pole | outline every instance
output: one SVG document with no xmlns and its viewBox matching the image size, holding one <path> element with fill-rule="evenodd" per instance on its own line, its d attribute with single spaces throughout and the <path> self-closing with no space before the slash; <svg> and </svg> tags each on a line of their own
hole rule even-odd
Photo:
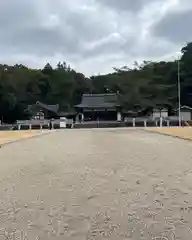
<svg viewBox="0 0 192 240">
<path fill-rule="evenodd" d="M 181 127 L 181 91 L 180 76 L 180 60 L 178 57 L 178 105 L 179 119 L 179 127 Z"/>
</svg>

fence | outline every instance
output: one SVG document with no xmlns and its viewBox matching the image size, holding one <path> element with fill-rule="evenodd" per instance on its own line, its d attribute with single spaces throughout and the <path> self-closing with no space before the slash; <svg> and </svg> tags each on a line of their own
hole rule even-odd
<svg viewBox="0 0 192 240">
<path fill-rule="evenodd" d="M 175 117 L 161 118 L 126 118 L 125 121 L 126 125 L 132 127 L 166 127 L 179 126 L 179 122 L 178 117 L 173 116 Z M 184 125 L 184 121 L 182 121 L 182 125 Z"/>
<path fill-rule="evenodd" d="M 16 128 L 18 130 L 26 130 L 31 129 L 29 130 L 38 129 L 49 129 L 51 123 L 51 129 L 69 128 L 72 128 L 73 126 L 73 121 L 70 119 L 56 119 L 52 120 L 26 120 L 22 121 L 18 120 L 14 128 L 14 129 Z"/>
<path fill-rule="evenodd" d="M 179 122 L 178 119 L 167 119 L 159 118 L 161 119 L 143 118 L 126 118 L 125 121 L 117 122 L 119 121 L 96 121 L 88 122 L 76 123 L 74 124 L 74 128 L 103 128 L 126 127 L 133 127 L 131 128 L 138 127 L 142 128 L 145 127 L 174 127 L 179 126 Z M 182 120 L 182 124 L 184 127 L 184 123 Z"/>
<path fill-rule="evenodd" d="M 51 121 L 52 126 L 51 129 L 72 128 L 106 128 L 111 127 L 109 128 L 122 127 L 174 127 L 179 126 L 179 122 L 177 118 L 169 118 L 165 119 L 161 118 L 160 119 L 146 118 L 126 118 L 125 120 L 120 122 L 116 121 L 98 121 L 90 122 L 74 123 L 72 119 L 56 119 Z M 50 120 L 26 120 L 22 121 L 18 120 L 15 124 L 11 125 L 5 124 L 7 125 L 0 125 L 0 130 L 22 130 L 45 129 L 49 129 L 50 127 Z M 182 121 L 182 126 L 186 125 L 184 121 Z"/>
</svg>

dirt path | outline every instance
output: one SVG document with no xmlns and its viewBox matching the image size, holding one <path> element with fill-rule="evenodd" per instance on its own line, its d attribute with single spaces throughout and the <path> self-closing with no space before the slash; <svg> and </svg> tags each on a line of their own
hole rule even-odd
<svg viewBox="0 0 192 240">
<path fill-rule="evenodd" d="M 23 139 L 25 139 L 36 136 L 49 132 L 50 131 L 43 130 L 45 131 L 35 130 L 30 130 L 32 131 L 28 130 L 24 131 L 23 130 L 21 131 L 0 131 L 0 146 L 8 143 Z"/>
<path fill-rule="evenodd" d="M 0 149 L 0 239 L 20 239 L 25 240 L 48 239 L 97 240 L 107 239 L 118 240 L 133 239 L 138 240 L 163 239 L 192 240 L 192 142 L 181 140 L 137 130 L 115 129 L 100 129 L 98 130 L 70 130 L 55 132 L 51 134 L 8 145 Z"/>
<path fill-rule="evenodd" d="M 190 127 L 164 127 L 160 128 L 148 128 L 144 129 L 147 130 L 151 132 L 155 132 L 158 133 L 172 136 L 177 137 L 182 139 L 191 140 L 192 142 L 192 128 Z"/>
</svg>

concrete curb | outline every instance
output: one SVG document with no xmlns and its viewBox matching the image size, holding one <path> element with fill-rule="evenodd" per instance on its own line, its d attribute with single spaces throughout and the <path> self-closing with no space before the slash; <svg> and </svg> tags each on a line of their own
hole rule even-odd
<svg viewBox="0 0 192 240">
<path fill-rule="evenodd" d="M 22 138 L 14 140 L 4 143 L 0 144 L 0 148 L 2 148 L 4 146 L 19 142 L 26 140 L 27 140 L 43 136 L 56 132 L 57 131 L 52 130 L 49 132 L 50 131 L 42 132 L 41 132 L 35 135 L 24 138 Z"/>
<path fill-rule="evenodd" d="M 176 136 L 166 133 L 158 132 L 145 129 L 139 129 L 141 130 L 149 133 L 162 135 L 174 138 L 182 140 L 186 140 L 187 141 L 192 142 L 192 139 L 190 138 L 178 136 Z"/>
</svg>

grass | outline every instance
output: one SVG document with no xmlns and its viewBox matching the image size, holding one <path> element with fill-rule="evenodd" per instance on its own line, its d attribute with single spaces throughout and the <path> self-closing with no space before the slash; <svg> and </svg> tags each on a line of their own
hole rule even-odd
<svg viewBox="0 0 192 240">
<path fill-rule="evenodd" d="M 192 140 L 192 128 L 190 127 L 173 127 L 167 128 L 169 127 L 164 127 L 162 128 L 147 128 L 148 131 L 164 134 L 172 136 L 178 137 L 183 139 Z"/>
<path fill-rule="evenodd" d="M 41 133 L 41 131 L 37 130 L 30 131 L 28 130 L 26 131 L 0 131 L 0 145 L 11 142 L 23 139 L 27 139 L 27 138 L 35 136 Z"/>
</svg>

